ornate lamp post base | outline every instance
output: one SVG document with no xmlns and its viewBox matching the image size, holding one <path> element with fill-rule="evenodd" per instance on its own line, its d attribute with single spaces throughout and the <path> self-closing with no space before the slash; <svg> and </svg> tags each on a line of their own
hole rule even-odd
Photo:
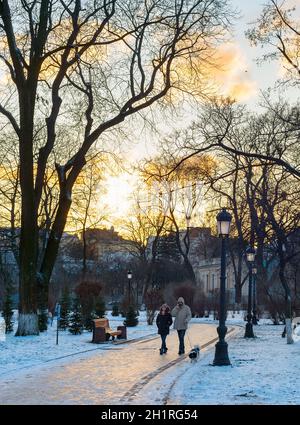
<svg viewBox="0 0 300 425">
<path fill-rule="evenodd" d="M 228 344 L 224 341 L 219 341 L 215 346 L 215 357 L 213 362 L 213 366 L 222 366 L 231 365 L 228 355 Z"/>
<path fill-rule="evenodd" d="M 245 334 L 244 337 L 247 338 L 255 338 L 255 336 L 253 332 L 253 328 L 252 323 L 247 323 L 246 326 L 245 330 Z"/>
<path fill-rule="evenodd" d="M 228 352 L 228 345 L 226 341 L 225 340 L 225 336 L 227 332 L 227 327 L 223 325 L 222 325 L 217 328 L 217 330 L 219 337 L 219 341 L 216 343 L 215 348 L 215 357 L 213 363 L 214 366 L 218 366 L 229 365 L 231 364 L 229 359 Z"/>
</svg>

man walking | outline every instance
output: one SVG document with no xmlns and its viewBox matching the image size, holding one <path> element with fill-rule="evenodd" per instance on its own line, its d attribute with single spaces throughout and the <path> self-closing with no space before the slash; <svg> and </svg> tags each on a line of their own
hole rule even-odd
<svg viewBox="0 0 300 425">
<path fill-rule="evenodd" d="M 187 329 L 188 325 L 188 323 L 191 319 L 192 316 L 191 313 L 190 307 L 186 305 L 184 299 L 181 297 L 179 297 L 177 303 L 177 304 L 173 309 L 171 313 L 173 317 L 175 317 L 174 327 L 177 331 L 179 340 L 179 350 L 178 354 L 180 355 L 185 353 L 184 340 L 185 333 Z"/>
</svg>

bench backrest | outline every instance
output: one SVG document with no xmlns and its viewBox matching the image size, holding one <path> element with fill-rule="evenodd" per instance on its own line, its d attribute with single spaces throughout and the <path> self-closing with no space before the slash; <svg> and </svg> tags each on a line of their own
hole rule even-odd
<svg viewBox="0 0 300 425">
<path fill-rule="evenodd" d="M 94 319 L 95 327 L 98 327 L 109 328 L 109 323 L 108 319 L 104 318 L 99 318 L 101 319 Z"/>
</svg>

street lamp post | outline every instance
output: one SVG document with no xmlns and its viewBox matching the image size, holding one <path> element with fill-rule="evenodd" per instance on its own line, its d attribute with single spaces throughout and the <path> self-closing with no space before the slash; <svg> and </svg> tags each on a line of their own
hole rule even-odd
<svg viewBox="0 0 300 425">
<path fill-rule="evenodd" d="M 226 242 L 229 235 L 231 219 L 231 216 L 224 207 L 221 212 L 217 216 L 217 224 L 218 234 L 221 239 L 221 263 L 220 286 L 220 306 L 219 325 L 217 329 L 219 340 L 215 347 L 215 355 L 213 365 L 216 366 L 230 365 L 230 361 L 228 355 L 228 345 L 225 340 L 225 337 L 227 332 L 227 328 L 225 324 L 226 318 Z"/>
<path fill-rule="evenodd" d="M 252 309 L 253 314 L 252 319 L 252 323 L 253 325 L 257 325 L 257 312 L 256 308 L 257 304 L 256 295 L 257 294 L 256 287 L 256 283 L 257 269 L 256 267 L 252 267 L 253 283 L 253 311 Z"/>
<path fill-rule="evenodd" d="M 60 318 L 61 310 L 61 306 L 58 302 L 55 307 L 55 311 L 57 316 L 57 320 L 56 337 L 56 345 L 58 345 L 58 338 L 59 332 Z"/>
<path fill-rule="evenodd" d="M 250 247 L 248 247 L 246 251 L 246 255 L 249 269 L 249 276 L 248 297 L 248 302 L 247 321 L 244 338 L 253 338 L 255 337 L 253 331 L 252 320 L 252 316 L 251 312 L 252 308 L 252 269 L 255 258 L 255 252 L 254 248 Z"/>
<path fill-rule="evenodd" d="M 139 308 L 139 293 L 138 280 L 136 280 L 136 307 L 138 311 Z"/>
<path fill-rule="evenodd" d="M 132 273 L 130 270 L 127 272 L 128 284 L 128 294 L 129 306 L 131 303 L 131 283 L 132 277 Z"/>
</svg>

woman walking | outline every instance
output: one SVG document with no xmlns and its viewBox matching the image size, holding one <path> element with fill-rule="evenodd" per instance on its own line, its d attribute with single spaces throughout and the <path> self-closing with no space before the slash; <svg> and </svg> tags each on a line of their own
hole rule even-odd
<svg viewBox="0 0 300 425">
<path fill-rule="evenodd" d="M 158 334 L 160 334 L 162 343 L 160 350 L 161 355 L 167 352 L 168 348 L 166 346 L 166 338 L 169 333 L 169 329 L 173 322 L 172 316 L 171 316 L 170 312 L 170 308 L 167 304 L 163 304 L 161 307 L 156 319 L 156 323 L 158 328 Z"/>
</svg>

